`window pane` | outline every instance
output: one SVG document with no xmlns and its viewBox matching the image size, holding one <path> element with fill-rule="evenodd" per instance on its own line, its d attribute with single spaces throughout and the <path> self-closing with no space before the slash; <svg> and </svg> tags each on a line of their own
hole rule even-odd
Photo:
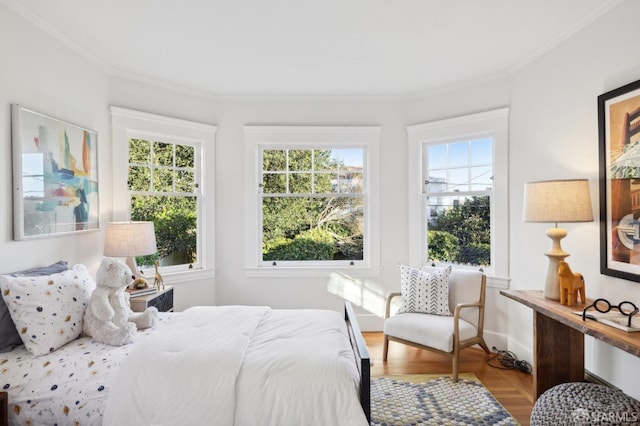
<svg viewBox="0 0 640 426">
<path fill-rule="evenodd" d="M 149 167 L 140 167 L 133 166 L 129 167 L 128 182 L 128 186 L 129 190 L 134 191 L 149 191 L 151 183 L 151 173 Z"/>
<path fill-rule="evenodd" d="M 440 145 L 433 145 L 428 147 L 428 170 L 438 169 L 442 169 L 446 168 L 447 164 L 447 144 L 442 144 Z"/>
<path fill-rule="evenodd" d="M 174 192 L 173 183 L 173 170 L 165 169 L 154 168 L 153 181 L 153 190 L 157 192 Z"/>
<path fill-rule="evenodd" d="M 286 175 L 278 173 L 263 173 L 263 192 L 265 193 L 276 194 L 274 193 L 282 194 L 286 193 Z"/>
<path fill-rule="evenodd" d="M 173 166 L 173 144 L 164 143 L 160 142 L 154 142 L 153 147 L 154 160 L 154 164 L 157 165 L 171 167 Z"/>
<path fill-rule="evenodd" d="M 338 150 L 334 150 L 338 159 L 338 163 L 341 168 L 358 168 L 362 169 L 363 165 L 364 157 L 364 149 L 340 149 Z"/>
<path fill-rule="evenodd" d="M 362 191 L 363 176 L 362 173 L 341 173 L 339 176 L 339 193 L 361 193 Z"/>
<path fill-rule="evenodd" d="M 175 145 L 175 162 L 176 167 L 189 168 L 195 168 L 195 149 L 193 146 L 185 145 Z"/>
<path fill-rule="evenodd" d="M 175 196 L 133 195 L 131 199 L 131 220 L 154 221 L 158 251 L 157 255 L 137 257 L 136 259 L 140 266 L 152 266 L 154 260 L 159 257 L 161 266 L 168 266 L 195 263 L 197 259 L 197 217 L 196 198 L 192 196 L 179 197 Z"/>
<path fill-rule="evenodd" d="M 471 176 L 472 183 L 471 190 L 491 190 L 492 186 L 492 166 L 483 166 L 479 167 L 471 167 Z"/>
<path fill-rule="evenodd" d="M 314 171 L 327 171 L 336 170 L 336 162 L 332 155 L 332 150 L 314 150 Z"/>
<path fill-rule="evenodd" d="M 432 193 L 443 192 L 448 191 L 447 178 L 447 170 L 439 170 L 437 171 L 430 171 L 428 178 L 429 185 L 428 186 L 428 191 Z"/>
<path fill-rule="evenodd" d="M 194 192 L 195 188 L 195 179 L 193 170 L 176 170 L 175 177 L 175 182 L 176 186 L 175 191 L 178 192 Z"/>
<path fill-rule="evenodd" d="M 288 150 L 289 160 L 289 171 L 311 171 L 311 160 L 312 150 Z"/>
<path fill-rule="evenodd" d="M 336 175 L 331 173 L 323 173 L 319 174 L 315 174 L 314 177 L 315 181 L 314 182 L 314 193 L 329 193 L 334 192 L 333 187 L 333 183 L 335 179 Z"/>
<path fill-rule="evenodd" d="M 363 197 L 334 198 L 328 197 L 305 197 L 277 198 L 264 197 L 263 202 L 263 260 L 268 261 L 303 260 L 363 260 Z"/>
<path fill-rule="evenodd" d="M 471 165 L 484 165 L 492 163 L 492 138 L 485 138 L 471 141 Z"/>
<path fill-rule="evenodd" d="M 460 264 L 481 265 L 486 266 L 490 265 L 490 196 L 468 197 L 462 195 L 453 197 L 428 197 L 426 210 L 428 227 L 427 243 L 428 247 L 428 261 L 444 261 Z"/>
<path fill-rule="evenodd" d="M 467 140 L 463 142 L 449 143 L 449 167 L 459 167 L 468 166 L 469 160 L 469 144 Z"/>
<path fill-rule="evenodd" d="M 450 179 L 448 183 L 449 187 L 449 191 L 469 191 L 469 175 L 468 177 L 469 169 L 467 168 L 460 168 L 456 169 L 449 169 L 449 179 Z"/>
<path fill-rule="evenodd" d="M 291 173 L 289 176 L 289 193 L 311 193 L 312 189 L 312 177 L 311 173 Z"/>
<path fill-rule="evenodd" d="M 263 171 L 286 171 L 286 150 L 263 150 Z"/>
<path fill-rule="evenodd" d="M 129 139 L 129 163 L 146 164 L 151 164 L 150 149 L 150 142 L 145 140 L 137 139 Z"/>
</svg>

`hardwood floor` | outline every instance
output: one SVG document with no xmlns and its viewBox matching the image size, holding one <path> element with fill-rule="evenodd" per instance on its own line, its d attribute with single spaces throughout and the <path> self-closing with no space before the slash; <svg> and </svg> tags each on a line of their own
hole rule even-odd
<svg viewBox="0 0 640 426">
<path fill-rule="evenodd" d="M 533 403 L 533 376 L 520 371 L 495 368 L 486 363 L 493 354 L 486 354 L 479 348 L 469 348 L 461 351 L 460 362 L 460 373 L 474 373 L 478 378 L 519 423 L 525 426 L 529 425 L 529 420 Z M 371 376 L 387 374 L 451 374 L 451 358 L 447 356 L 390 341 L 388 359 L 386 363 L 382 363 L 383 336 L 382 332 L 365 332 L 363 334 L 369 350 L 372 363 L 371 370 Z"/>
</svg>

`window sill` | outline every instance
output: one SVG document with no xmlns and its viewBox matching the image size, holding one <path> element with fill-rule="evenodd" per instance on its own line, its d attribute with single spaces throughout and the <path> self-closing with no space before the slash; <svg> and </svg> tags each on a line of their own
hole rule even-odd
<svg viewBox="0 0 640 426">
<path fill-rule="evenodd" d="M 382 267 L 359 267 L 355 266 L 351 267 L 299 267 L 283 266 L 269 267 L 262 267 L 244 268 L 246 277 L 329 277 L 332 273 L 341 272 L 354 277 L 379 277 Z"/>
<path fill-rule="evenodd" d="M 191 270 L 176 272 L 161 274 L 165 285 L 172 285 L 190 281 L 209 279 L 215 278 L 216 269 L 200 269 L 196 270 Z M 153 270 L 151 275 L 144 275 L 149 277 L 151 278 L 146 278 L 148 282 L 153 283 Z"/>
<path fill-rule="evenodd" d="M 511 278 L 493 276 L 487 275 L 487 287 L 489 288 L 504 289 L 509 289 L 510 279 Z"/>
</svg>

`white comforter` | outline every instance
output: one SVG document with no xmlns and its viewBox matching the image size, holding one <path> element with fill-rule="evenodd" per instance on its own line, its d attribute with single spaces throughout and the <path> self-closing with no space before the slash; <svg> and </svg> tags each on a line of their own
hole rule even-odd
<svg viewBox="0 0 640 426">
<path fill-rule="evenodd" d="M 343 318 L 336 312 L 315 310 L 274 310 L 264 307 L 229 306 L 191 308 L 177 316 L 161 334 L 151 336 L 133 350 L 115 377 L 104 415 L 104 425 L 177 425 L 194 424 L 250 426 L 267 425 L 279 426 L 310 425 L 355 426 L 368 424 L 359 402 L 357 387 L 358 373 Z"/>
</svg>

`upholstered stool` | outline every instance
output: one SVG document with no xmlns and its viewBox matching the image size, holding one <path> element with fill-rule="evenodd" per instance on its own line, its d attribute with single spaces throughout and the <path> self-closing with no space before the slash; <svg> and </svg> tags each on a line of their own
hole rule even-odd
<svg viewBox="0 0 640 426">
<path fill-rule="evenodd" d="M 539 397 L 534 405 L 531 416 L 531 425 L 547 426 L 552 425 L 635 425 L 640 424 L 640 402 L 634 399 L 617 389 L 598 384 L 580 382 L 562 383 L 547 390 Z"/>
</svg>

